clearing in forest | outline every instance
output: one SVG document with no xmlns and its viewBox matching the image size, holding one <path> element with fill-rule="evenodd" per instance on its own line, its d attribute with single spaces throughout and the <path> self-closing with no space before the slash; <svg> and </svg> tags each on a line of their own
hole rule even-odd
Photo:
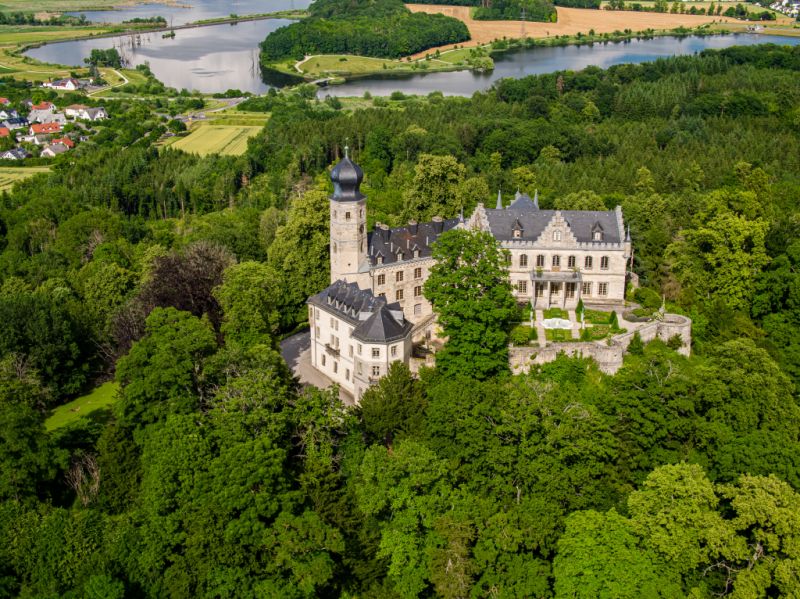
<svg viewBox="0 0 800 599">
<path fill-rule="evenodd" d="M 246 151 L 248 139 L 262 130 L 262 126 L 245 126 L 201 124 L 186 137 L 179 138 L 170 145 L 170 147 L 203 156 L 211 154 L 240 155 Z"/>
<path fill-rule="evenodd" d="M 10 190 L 16 182 L 32 177 L 36 174 L 48 172 L 50 170 L 48 166 L 30 167 L 4 167 L 0 166 L 0 191 Z"/>
<path fill-rule="evenodd" d="M 51 431 L 73 423 L 81 418 L 92 415 L 96 417 L 106 415 L 117 398 L 119 386 L 116 382 L 108 382 L 101 385 L 88 394 L 78 398 L 54 409 L 51 415 L 45 422 L 46 429 Z"/>
<path fill-rule="evenodd" d="M 709 17 L 696 15 L 625 11 L 614 11 L 557 7 L 558 21 L 554 23 L 519 21 L 495 21 L 473 20 L 470 6 L 406 4 L 412 12 L 438 13 L 461 19 L 467 26 L 471 35 L 471 40 L 458 46 L 474 46 L 486 44 L 498 39 L 507 38 L 543 38 L 582 33 L 586 34 L 592 29 L 598 34 L 627 30 L 642 31 L 647 29 L 668 30 L 683 26 L 690 28 L 713 23 L 730 23 L 746 24 L 745 22 L 722 16 Z M 436 48 L 432 48 L 414 57 L 435 53 Z M 453 44 L 439 48 L 441 50 L 452 48 Z"/>
</svg>

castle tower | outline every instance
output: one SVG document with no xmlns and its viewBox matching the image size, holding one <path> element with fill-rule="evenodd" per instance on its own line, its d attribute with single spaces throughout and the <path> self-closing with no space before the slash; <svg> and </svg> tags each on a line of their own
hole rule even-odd
<svg viewBox="0 0 800 599">
<path fill-rule="evenodd" d="M 357 274 L 361 270 L 365 270 L 367 266 L 366 198 L 359 190 L 363 177 L 363 171 L 349 159 L 347 146 L 345 156 L 331 171 L 330 178 L 334 185 L 334 192 L 330 199 L 330 239 L 331 283 L 340 279 L 350 282 L 359 282 Z"/>
</svg>

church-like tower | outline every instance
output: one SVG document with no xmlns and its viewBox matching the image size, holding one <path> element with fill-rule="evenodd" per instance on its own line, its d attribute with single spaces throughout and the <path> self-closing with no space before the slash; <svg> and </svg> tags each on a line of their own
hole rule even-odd
<svg viewBox="0 0 800 599">
<path fill-rule="evenodd" d="M 334 192 L 330 199 L 330 235 L 331 283 L 340 280 L 358 283 L 358 273 L 367 269 L 366 197 L 360 192 L 360 185 L 363 179 L 363 171 L 349 159 L 347 148 L 345 148 L 345 157 L 332 170 L 330 176 L 334 186 Z"/>
</svg>

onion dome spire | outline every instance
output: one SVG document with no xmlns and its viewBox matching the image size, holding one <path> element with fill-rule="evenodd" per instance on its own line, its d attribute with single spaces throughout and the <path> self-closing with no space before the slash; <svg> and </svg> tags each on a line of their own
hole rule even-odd
<svg viewBox="0 0 800 599">
<path fill-rule="evenodd" d="M 365 197 L 360 191 L 360 185 L 363 179 L 363 170 L 349 159 L 349 148 L 345 145 L 345 157 L 331 170 L 330 177 L 334 187 L 334 191 L 332 199 L 339 201 L 359 201 Z"/>
</svg>

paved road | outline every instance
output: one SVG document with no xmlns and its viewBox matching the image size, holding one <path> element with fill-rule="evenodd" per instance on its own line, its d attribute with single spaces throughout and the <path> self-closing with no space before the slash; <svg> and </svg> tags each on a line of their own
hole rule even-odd
<svg viewBox="0 0 800 599">
<path fill-rule="evenodd" d="M 324 375 L 312 367 L 310 363 L 310 337 L 307 330 L 284 339 L 280 344 L 281 355 L 301 384 L 313 386 L 324 389 L 329 387 L 334 383 Z M 354 398 L 348 393 L 340 388 L 340 398 L 347 405 L 354 404 Z"/>
</svg>

